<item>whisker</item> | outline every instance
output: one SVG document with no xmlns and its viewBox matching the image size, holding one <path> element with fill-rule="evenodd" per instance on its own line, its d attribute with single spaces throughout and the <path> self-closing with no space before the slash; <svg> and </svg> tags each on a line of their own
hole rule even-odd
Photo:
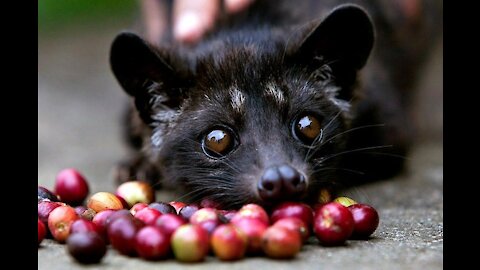
<svg viewBox="0 0 480 270">
<path fill-rule="evenodd" d="M 309 158 L 310 160 L 311 155 L 309 156 L 310 151 L 312 150 L 314 145 L 320 140 L 322 139 L 323 135 L 323 130 L 322 128 L 320 134 L 316 137 L 315 138 L 308 149 L 304 159 L 303 162 L 306 163 Z"/>
<path fill-rule="evenodd" d="M 323 144 L 319 145 L 321 146 L 326 143 L 327 143 L 336 138 L 339 136 L 344 135 L 351 132 L 367 128 L 379 127 L 383 127 L 386 125 L 384 124 L 374 124 L 372 125 L 366 125 L 353 128 L 351 128 L 345 131 L 339 133 L 331 137 L 327 140 L 321 143 Z"/>
<path fill-rule="evenodd" d="M 359 148 L 345 151 L 334 154 L 331 155 L 321 159 L 320 162 L 324 162 L 332 158 L 340 156 L 345 154 L 357 152 L 369 150 L 378 149 L 382 149 L 392 147 L 392 145 L 385 145 L 381 146 L 376 146 Z"/>
<path fill-rule="evenodd" d="M 348 129 L 349 130 L 346 130 L 337 134 L 336 134 L 322 142 L 310 155 L 311 156 L 305 157 L 307 158 L 303 161 L 305 162 L 313 156 L 316 152 L 320 151 L 322 146 L 323 146 L 327 143 L 330 142 L 339 136 L 344 135 L 351 132 L 361 130 L 366 128 L 383 127 L 386 125 L 384 124 L 373 124 L 371 125 L 366 125 Z"/>
<path fill-rule="evenodd" d="M 195 189 L 189 192 L 185 193 L 180 196 L 175 198 L 174 200 L 177 201 L 183 201 L 184 199 L 189 197 L 193 195 L 192 194 L 198 193 L 199 192 L 203 192 L 203 194 L 206 190 L 206 188 L 204 189 Z"/>
<path fill-rule="evenodd" d="M 345 171 L 361 175 L 365 175 L 365 172 L 356 170 L 349 169 L 345 168 L 329 167 L 323 167 L 325 168 L 321 168 L 312 170 L 312 174 L 314 174 L 322 171 L 329 170 L 338 170 Z"/>
<path fill-rule="evenodd" d="M 342 111 L 338 111 L 338 112 L 322 129 L 322 131 L 314 140 L 307 151 L 306 156 L 305 154 L 304 162 L 305 162 L 311 158 L 321 147 L 323 144 L 318 147 L 311 153 L 312 149 L 314 149 L 313 147 L 318 141 L 322 139 L 324 131 L 327 130 L 330 125 L 341 115 Z"/>
<path fill-rule="evenodd" d="M 367 152 L 364 154 L 373 154 L 386 156 L 398 158 L 406 160 L 410 160 L 412 159 L 406 156 L 395 154 L 390 153 L 376 152 Z"/>
<path fill-rule="evenodd" d="M 204 187 L 197 187 L 191 191 L 182 195 L 182 196 L 176 198 L 175 200 L 180 201 L 190 197 L 193 201 L 200 201 L 204 196 L 204 195 L 212 192 L 212 190 L 222 190 L 233 191 L 233 189 L 232 188 L 222 187 L 217 186 L 213 188 L 210 186 L 206 186 Z"/>
<path fill-rule="evenodd" d="M 338 112 L 323 128 L 325 130 L 329 129 L 328 128 L 333 122 L 334 121 L 341 115 L 342 111 L 340 109 Z"/>
<path fill-rule="evenodd" d="M 315 138 L 306 153 L 303 162 L 307 162 L 315 153 L 317 153 L 326 142 L 321 143 L 316 149 L 313 146 L 319 141 L 323 138 L 324 132 L 324 131 L 328 129 L 333 122 L 334 121 L 342 114 L 342 111 L 338 111 L 332 119 L 322 128 L 322 132 L 316 137 Z M 355 130 L 359 128 L 354 128 L 351 130 Z M 331 138 L 328 140 L 330 141 L 333 139 Z M 311 152 L 313 148 L 314 150 L 315 151 Z M 336 136 L 339 134 L 335 135 Z"/>
</svg>

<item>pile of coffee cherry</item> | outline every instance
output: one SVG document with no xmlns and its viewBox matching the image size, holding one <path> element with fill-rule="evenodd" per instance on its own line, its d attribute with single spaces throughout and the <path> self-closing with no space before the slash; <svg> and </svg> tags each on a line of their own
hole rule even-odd
<svg viewBox="0 0 480 270">
<path fill-rule="evenodd" d="M 379 218 L 377 211 L 369 205 L 358 203 L 348 197 L 339 197 L 333 200 L 322 197 L 322 201 L 312 207 L 302 202 L 283 202 L 268 212 L 258 204 L 247 204 L 236 210 L 218 210 L 215 203 L 207 199 L 198 204 L 186 204 L 178 201 L 164 202 L 155 202 L 155 193 L 149 184 L 141 181 L 130 181 L 119 186 L 115 193 L 99 192 L 89 197 L 89 187 L 85 178 L 78 170 L 69 168 L 59 172 L 56 177 L 54 192 L 42 186 L 38 186 L 38 246 L 47 237 L 65 245 L 69 254 L 79 263 L 86 264 L 99 263 L 106 254 L 108 245 L 124 256 L 139 257 L 146 260 L 161 260 L 172 258 L 184 262 L 201 262 L 210 254 L 224 261 L 240 260 L 246 256 L 265 256 L 276 259 L 286 259 L 295 257 L 310 236 L 315 236 L 322 246 L 335 246 L 342 245 L 349 239 L 368 239 L 378 226 Z"/>
</svg>

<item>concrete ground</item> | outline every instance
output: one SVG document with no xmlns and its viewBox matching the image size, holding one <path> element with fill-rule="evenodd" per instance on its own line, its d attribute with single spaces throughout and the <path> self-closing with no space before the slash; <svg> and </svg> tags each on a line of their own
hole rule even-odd
<svg viewBox="0 0 480 270">
<path fill-rule="evenodd" d="M 101 264 L 86 267 L 75 263 L 67 253 L 65 246 L 46 239 L 38 250 L 38 269 L 159 269 L 233 269 L 431 269 L 443 269 L 443 57 L 443 49 L 440 43 L 425 71 L 416 103 L 413 111 L 414 119 L 413 123 L 419 127 L 418 142 L 408 159 L 409 169 L 405 174 L 390 180 L 352 189 L 348 194 L 359 201 L 371 204 L 380 212 L 380 225 L 370 241 L 349 241 L 347 246 L 328 248 L 321 246 L 313 239 L 294 260 L 280 261 L 257 257 L 230 263 L 221 262 L 213 257 L 208 257 L 206 262 L 197 264 L 181 264 L 172 259 L 158 262 L 148 262 L 135 258 L 125 257 L 110 249 Z M 52 188 L 56 173 L 64 168 L 73 167 L 78 169 L 88 178 L 92 193 L 100 191 L 114 191 L 115 187 L 110 177 L 112 165 L 126 154 L 120 135 L 120 116 L 126 98 L 111 74 L 108 64 L 108 52 L 111 41 L 120 30 L 131 25 L 114 24 L 91 28 L 69 29 L 56 35 L 45 36 L 39 35 L 38 48 L 38 184 Z"/>
</svg>

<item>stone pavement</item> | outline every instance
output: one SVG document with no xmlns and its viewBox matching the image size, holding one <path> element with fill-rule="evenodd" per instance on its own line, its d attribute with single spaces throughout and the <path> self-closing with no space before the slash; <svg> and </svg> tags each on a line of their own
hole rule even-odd
<svg viewBox="0 0 480 270">
<path fill-rule="evenodd" d="M 380 212 L 380 225 L 370 241 L 349 241 L 347 246 L 328 248 L 321 246 L 312 238 L 295 260 L 279 261 L 258 257 L 230 263 L 221 262 L 213 257 L 208 257 L 206 262 L 197 264 L 182 264 L 171 260 L 156 262 L 148 262 L 135 258 L 124 257 L 110 249 L 101 264 L 86 267 L 75 263 L 68 255 L 64 246 L 45 239 L 38 251 L 38 269 L 54 270 L 61 269 L 223 269 L 336 269 L 443 269 L 443 77 L 442 46 L 438 46 L 425 72 L 418 98 L 413 111 L 414 122 L 419 128 L 418 143 L 408 160 L 409 169 L 406 173 L 391 180 L 354 188 L 346 194 L 359 201 L 371 204 Z M 114 191 L 114 185 L 110 178 L 110 170 L 113 164 L 126 153 L 120 134 L 120 117 L 126 98 L 113 78 L 108 65 L 108 52 L 110 44 L 117 32 L 130 26 L 118 24 L 86 29 L 79 28 L 47 37 L 39 35 L 38 54 L 38 184 L 52 188 L 55 175 L 59 170 L 68 167 L 78 168 L 89 180 L 92 193 L 100 191 Z"/>
</svg>

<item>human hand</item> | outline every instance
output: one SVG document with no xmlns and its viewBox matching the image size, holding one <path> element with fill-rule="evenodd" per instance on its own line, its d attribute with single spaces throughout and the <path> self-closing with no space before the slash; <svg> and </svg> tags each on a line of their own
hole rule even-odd
<svg viewBox="0 0 480 270">
<path fill-rule="evenodd" d="M 173 30 L 174 38 L 179 41 L 187 43 L 194 43 L 200 39 L 207 31 L 213 28 L 215 23 L 219 16 L 221 7 L 221 1 L 225 1 L 223 2 L 227 14 L 233 14 L 241 11 L 247 8 L 254 0 L 177 0 L 174 4 Z"/>
<path fill-rule="evenodd" d="M 220 15 L 222 3 L 227 14 L 234 14 L 244 10 L 256 0 L 175 0 L 173 3 L 173 36 L 175 40 L 185 43 L 195 43 L 207 32 L 213 28 Z M 155 43 L 159 42 L 167 29 L 167 6 L 164 1 L 158 0 L 142 0 L 142 10 L 146 26 L 146 36 L 149 41 Z"/>
</svg>

